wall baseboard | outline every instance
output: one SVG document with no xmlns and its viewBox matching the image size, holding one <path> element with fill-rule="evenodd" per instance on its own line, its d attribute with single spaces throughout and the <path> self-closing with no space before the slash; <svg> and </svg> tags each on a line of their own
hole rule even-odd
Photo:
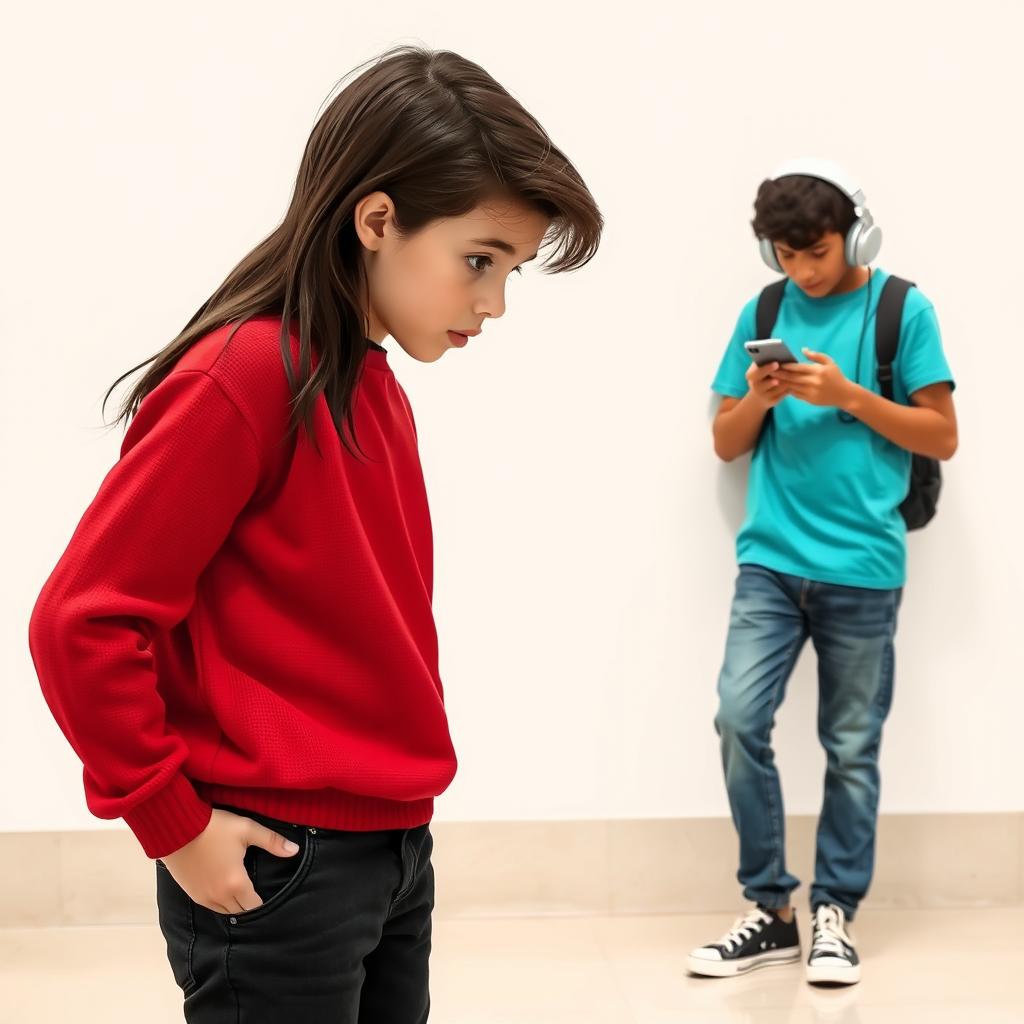
<svg viewBox="0 0 1024 1024">
<path fill-rule="evenodd" d="M 744 903 L 735 878 L 737 843 L 731 820 L 722 818 L 587 821 L 434 823 L 434 862 L 437 881 L 437 918 L 458 918 L 551 915 L 615 915 L 671 913 L 735 913 Z M 27 927 L 156 923 L 155 868 L 127 829 L 0 834 L 0 927 Z M 1024 813 L 883 815 L 879 824 L 875 879 L 863 909 L 978 907 L 1020 904 L 1024 898 Z M 788 868 L 804 882 L 796 897 L 798 906 L 805 902 L 813 868 L 815 817 L 795 816 L 787 819 Z"/>
</svg>

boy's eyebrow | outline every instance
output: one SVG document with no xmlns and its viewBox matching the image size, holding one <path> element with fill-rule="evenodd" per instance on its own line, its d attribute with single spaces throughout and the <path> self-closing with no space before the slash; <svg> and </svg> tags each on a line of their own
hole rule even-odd
<svg viewBox="0 0 1024 1024">
<path fill-rule="evenodd" d="M 471 239 L 470 243 L 494 248 L 509 255 L 515 255 L 515 247 L 502 239 L 493 238 L 487 239 Z M 522 261 L 528 262 L 536 258 L 537 252 L 534 255 Z"/>
</svg>

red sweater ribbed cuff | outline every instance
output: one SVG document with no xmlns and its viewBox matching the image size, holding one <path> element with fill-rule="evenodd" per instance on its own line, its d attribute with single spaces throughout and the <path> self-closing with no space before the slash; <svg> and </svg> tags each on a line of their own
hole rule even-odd
<svg viewBox="0 0 1024 1024">
<path fill-rule="evenodd" d="M 212 814 L 212 806 L 198 796 L 190 781 L 179 770 L 169 783 L 123 816 L 125 821 L 137 838 L 150 858 L 164 857 L 176 851 L 201 834 L 208 824 Z"/>
</svg>

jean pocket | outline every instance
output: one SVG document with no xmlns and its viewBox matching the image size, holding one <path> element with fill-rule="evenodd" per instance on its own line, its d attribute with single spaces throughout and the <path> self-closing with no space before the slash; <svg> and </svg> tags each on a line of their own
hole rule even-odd
<svg viewBox="0 0 1024 1024">
<path fill-rule="evenodd" d="M 246 870 L 255 890 L 263 902 L 257 907 L 250 910 L 231 913 L 216 913 L 217 917 L 231 924 L 240 925 L 273 913 L 289 901 L 299 890 L 312 868 L 317 848 L 316 829 L 291 826 L 286 828 L 279 826 L 274 829 L 300 846 L 299 852 L 287 857 L 278 856 L 257 846 L 248 847 L 244 860 Z"/>
</svg>

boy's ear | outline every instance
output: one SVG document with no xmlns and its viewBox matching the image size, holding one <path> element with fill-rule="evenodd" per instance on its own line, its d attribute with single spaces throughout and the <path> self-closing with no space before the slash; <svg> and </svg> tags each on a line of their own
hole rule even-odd
<svg viewBox="0 0 1024 1024">
<path fill-rule="evenodd" d="M 378 251 L 385 236 L 386 230 L 393 224 L 395 210 L 394 203 L 386 193 L 378 191 L 370 194 L 359 200 L 354 210 L 354 224 L 357 235 L 365 248 L 371 251 Z"/>
</svg>

